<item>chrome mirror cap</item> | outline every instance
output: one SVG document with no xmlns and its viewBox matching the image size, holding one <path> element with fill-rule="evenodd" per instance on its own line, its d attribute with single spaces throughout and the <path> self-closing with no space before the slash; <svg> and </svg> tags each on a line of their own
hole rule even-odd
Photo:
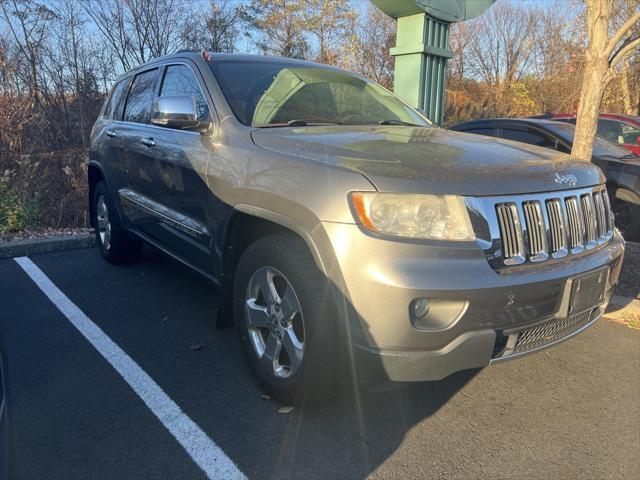
<svg viewBox="0 0 640 480">
<path fill-rule="evenodd" d="M 195 99 L 189 96 L 162 96 L 155 99 L 151 123 L 155 125 L 180 129 L 196 127 L 199 123 L 197 116 L 197 109 Z"/>
</svg>

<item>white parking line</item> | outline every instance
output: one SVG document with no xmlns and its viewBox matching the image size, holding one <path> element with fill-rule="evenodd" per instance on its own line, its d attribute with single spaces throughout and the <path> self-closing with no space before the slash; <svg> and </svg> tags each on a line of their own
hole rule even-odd
<svg viewBox="0 0 640 480">
<path fill-rule="evenodd" d="M 92 321 L 27 257 L 13 258 L 49 299 L 112 366 L 128 384 L 210 479 L 242 479 L 247 478 L 228 456 L 200 429 L 141 367 Z"/>
</svg>

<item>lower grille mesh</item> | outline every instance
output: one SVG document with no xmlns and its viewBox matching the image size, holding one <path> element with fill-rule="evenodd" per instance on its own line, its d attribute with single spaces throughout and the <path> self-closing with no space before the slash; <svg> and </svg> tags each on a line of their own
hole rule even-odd
<svg viewBox="0 0 640 480">
<path fill-rule="evenodd" d="M 529 352 L 550 345 L 567 337 L 580 330 L 591 322 L 593 309 L 562 319 L 553 319 L 528 329 L 505 336 L 501 330 L 497 331 L 496 342 L 492 356 L 492 359 L 496 359 L 507 358 L 514 355 Z M 515 342 L 512 342 L 515 336 Z"/>
<path fill-rule="evenodd" d="M 514 348 L 509 354 L 521 353 L 547 345 L 563 338 L 578 330 L 589 323 L 592 311 L 589 310 L 561 320 L 555 319 L 529 329 L 521 331 Z"/>
</svg>

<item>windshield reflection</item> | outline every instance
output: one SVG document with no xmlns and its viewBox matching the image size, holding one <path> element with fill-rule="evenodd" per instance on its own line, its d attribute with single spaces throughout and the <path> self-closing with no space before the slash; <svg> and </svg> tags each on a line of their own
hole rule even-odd
<svg viewBox="0 0 640 480">
<path fill-rule="evenodd" d="M 425 127 L 431 125 L 424 117 L 378 84 L 341 70 L 320 66 L 271 62 L 251 63 L 239 61 L 221 61 L 210 64 L 235 115 L 244 124 L 254 126 L 288 126 L 337 124 L 346 125 L 390 123 L 403 124 L 407 123 Z"/>
</svg>

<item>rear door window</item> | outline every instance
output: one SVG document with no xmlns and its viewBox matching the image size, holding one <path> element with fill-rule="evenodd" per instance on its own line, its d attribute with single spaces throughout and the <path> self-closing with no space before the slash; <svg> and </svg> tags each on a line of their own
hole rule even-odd
<svg viewBox="0 0 640 480">
<path fill-rule="evenodd" d="M 185 65 L 170 65 L 166 68 L 160 91 L 160 96 L 190 96 L 195 99 L 198 112 L 198 120 L 204 122 L 210 120 L 209 108 L 194 72 L 191 68 Z"/>
<path fill-rule="evenodd" d="M 502 130 L 502 138 L 538 146 L 555 149 L 556 146 L 554 141 L 540 133 L 529 130 L 504 128 Z"/>
<path fill-rule="evenodd" d="M 137 123 L 148 123 L 150 119 L 151 110 L 154 97 L 154 89 L 156 80 L 158 73 L 158 69 L 154 69 L 136 75 L 130 90 L 127 100 L 124 115 L 124 120 Z"/>
<path fill-rule="evenodd" d="M 464 130 L 464 131 L 468 133 L 479 134 L 479 135 L 490 136 L 494 137 L 498 135 L 497 134 L 496 128 L 472 128 L 474 129 Z"/>
<path fill-rule="evenodd" d="M 127 89 L 130 83 L 130 77 L 117 83 L 113 89 L 102 117 L 106 119 L 121 120 L 122 119 L 123 109 L 126 98 Z"/>
<path fill-rule="evenodd" d="M 622 127 L 620 122 L 613 120 L 603 119 L 599 119 L 597 126 L 597 135 L 609 141 L 616 143 L 623 143 L 620 140 L 622 136 Z"/>
</svg>

